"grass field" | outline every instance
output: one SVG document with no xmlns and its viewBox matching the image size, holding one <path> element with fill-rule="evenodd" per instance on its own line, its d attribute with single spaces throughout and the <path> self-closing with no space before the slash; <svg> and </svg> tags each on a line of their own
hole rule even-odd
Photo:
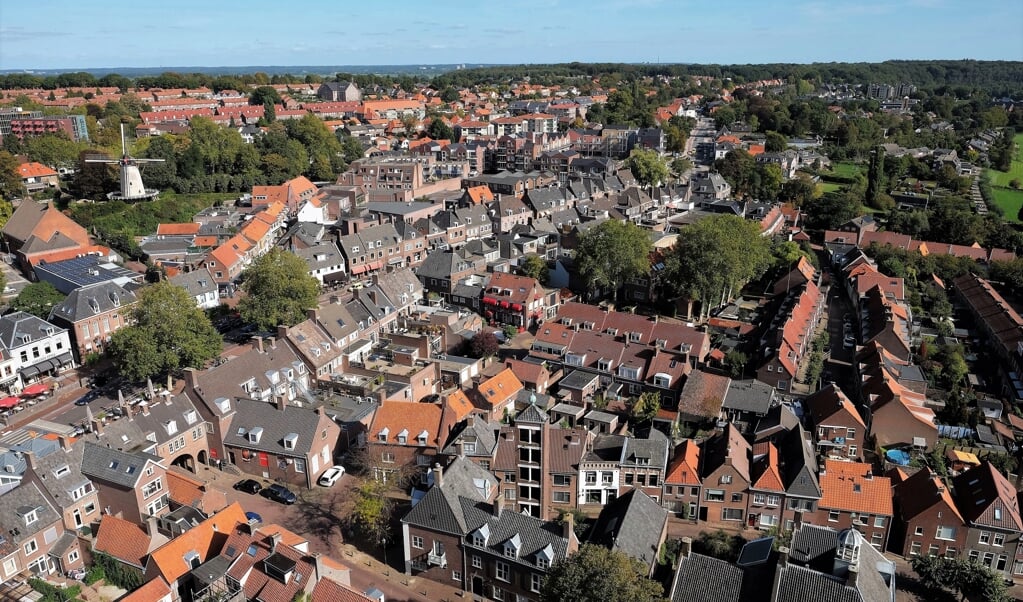
<svg viewBox="0 0 1023 602">
<path fill-rule="evenodd" d="M 832 172 L 836 175 L 847 177 L 854 177 L 861 172 L 862 168 L 859 164 L 848 162 L 834 162 L 832 165 Z"/>
<path fill-rule="evenodd" d="M 1014 141 L 1016 148 L 1012 163 L 1008 172 L 1004 172 L 992 169 L 987 170 L 988 176 L 993 187 L 1007 187 L 1012 179 L 1019 179 L 1023 182 L 1023 133 L 1019 133 L 1014 136 Z"/>
<path fill-rule="evenodd" d="M 841 189 L 842 185 L 840 184 L 829 182 L 822 182 L 821 187 L 824 194 L 837 191 Z"/>
<path fill-rule="evenodd" d="M 1004 210 L 1004 217 L 1005 221 L 1015 223 L 1020 223 L 1017 216 L 1021 207 L 1023 207 L 1023 191 L 1004 188 L 992 188 L 995 204 Z"/>
</svg>

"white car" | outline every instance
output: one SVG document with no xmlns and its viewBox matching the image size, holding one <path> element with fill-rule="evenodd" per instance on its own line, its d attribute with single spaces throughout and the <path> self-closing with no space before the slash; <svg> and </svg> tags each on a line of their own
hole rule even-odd
<svg viewBox="0 0 1023 602">
<path fill-rule="evenodd" d="M 345 468 L 342 466 L 336 465 L 324 472 L 318 480 L 318 485 L 326 487 L 332 487 L 345 473 Z"/>
</svg>

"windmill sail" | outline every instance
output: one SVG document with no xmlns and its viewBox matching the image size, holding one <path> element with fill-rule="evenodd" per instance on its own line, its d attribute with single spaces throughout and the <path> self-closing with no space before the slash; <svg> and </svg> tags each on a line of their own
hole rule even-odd
<svg viewBox="0 0 1023 602">
<path fill-rule="evenodd" d="M 108 159 L 87 159 L 86 162 L 97 163 L 118 164 L 120 168 L 120 190 L 107 195 L 109 200 L 120 200 L 128 202 L 151 200 L 159 194 L 159 190 L 145 188 L 138 165 L 139 163 L 163 162 L 163 159 L 136 159 L 128 154 L 123 124 L 121 124 L 122 157 L 118 160 Z"/>
</svg>

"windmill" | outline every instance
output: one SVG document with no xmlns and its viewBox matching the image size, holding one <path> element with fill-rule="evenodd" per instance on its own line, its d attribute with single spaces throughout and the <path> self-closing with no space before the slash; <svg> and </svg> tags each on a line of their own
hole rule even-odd
<svg viewBox="0 0 1023 602">
<path fill-rule="evenodd" d="M 109 200 L 119 200 L 128 202 L 152 200 L 159 194 L 159 190 L 145 188 L 143 183 L 138 163 L 163 162 L 165 159 L 137 159 L 128 155 L 123 123 L 121 125 L 122 156 L 119 160 L 109 159 L 85 159 L 89 163 L 103 163 L 110 164 L 117 163 L 120 167 L 120 191 L 111 192 L 107 195 Z"/>
</svg>

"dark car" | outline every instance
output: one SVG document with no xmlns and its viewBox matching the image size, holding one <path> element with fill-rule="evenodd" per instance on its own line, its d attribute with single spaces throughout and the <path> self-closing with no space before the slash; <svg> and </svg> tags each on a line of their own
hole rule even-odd
<svg viewBox="0 0 1023 602">
<path fill-rule="evenodd" d="M 262 490 L 263 495 L 269 499 L 285 504 L 293 504 L 297 501 L 297 496 L 287 488 L 282 485 L 274 484 Z"/>
<path fill-rule="evenodd" d="M 95 390 L 91 390 L 75 401 L 75 405 L 82 406 L 89 404 L 92 401 L 98 398 L 100 395 L 99 391 Z"/>
<path fill-rule="evenodd" d="M 241 481 L 240 481 L 234 485 L 234 489 L 252 494 L 258 493 L 262 488 L 260 483 L 252 479 L 246 479 Z"/>
</svg>

